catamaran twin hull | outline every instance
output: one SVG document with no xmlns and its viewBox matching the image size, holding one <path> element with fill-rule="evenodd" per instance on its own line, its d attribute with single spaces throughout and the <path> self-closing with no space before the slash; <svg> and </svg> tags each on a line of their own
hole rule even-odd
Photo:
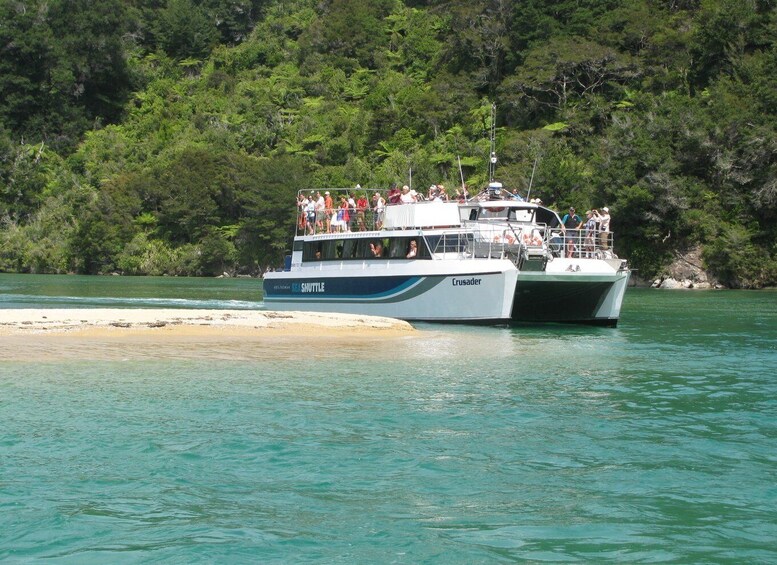
<svg viewBox="0 0 777 565">
<path fill-rule="evenodd" d="M 296 236 L 284 270 L 265 274 L 264 299 L 267 308 L 278 310 L 303 310 L 385 316 L 413 321 L 454 322 L 562 322 L 616 326 L 629 275 L 628 265 L 611 251 L 612 238 L 576 230 L 565 232 L 557 213 L 536 203 L 507 200 L 471 200 L 463 203 L 430 201 L 380 206 L 382 195 L 359 190 L 360 201 L 376 202 L 375 210 L 358 212 L 353 223 L 335 221 L 341 212 L 350 210 L 351 191 L 344 188 L 338 216 L 317 213 L 311 204 L 322 200 L 302 192 L 297 196 L 300 209 Z M 323 194 L 338 194 L 333 188 Z"/>
<path fill-rule="evenodd" d="M 342 272 L 328 277 L 325 272 L 311 273 L 268 273 L 264 282 L 264 299 L 267 306 L 275 310 L 299 310 L 349 313 L 392 317 L 412 321 L 493 323 L 522 322 L 557 322 L 617 326 L 621 304 L 628 280 L 628 272 L 611 275 L 598 275 L 531 273 L 519 273 L 510 261 L 488 261 L 489 270 L 465 272 L 454 274 L 433 274 L 376 275 L 374 268 L 344 276 Z"/>
</svg>

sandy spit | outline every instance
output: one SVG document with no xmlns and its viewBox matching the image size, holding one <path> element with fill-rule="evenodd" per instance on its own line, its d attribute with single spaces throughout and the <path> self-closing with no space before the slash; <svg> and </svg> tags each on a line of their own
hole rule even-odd
<svg viewBox="0 0 777 565">
<path fill-rule="evenodd" d="M 302 336 L 314 333 L 320 336 L 335 337 L 339 335 L 384 336 L 399 336 L 408 335 L 415 331 L 409 323 L 392 318 L 330 313 L 259 311 L 251 310 L 193 310 L 171 309 L 9 309 L 0 311 L 0 336 L 37 335 L 68 335 L 90 337 L 100 337 L 128 335 L 191 336 L 219 335 L 224 336 Z"/>
</svg>

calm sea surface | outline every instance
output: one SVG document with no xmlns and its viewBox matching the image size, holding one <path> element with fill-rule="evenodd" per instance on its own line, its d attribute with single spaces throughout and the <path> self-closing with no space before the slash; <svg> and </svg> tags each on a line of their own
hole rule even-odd
<svg viewBox="0 0 777 565">
<path fill-rule="evenodd" d="M 618 329 L 556 326 L 501 328 L 419 325 L 419 336 L 371 343 L 288 341 L 268 346 L 227 340 L 211 346 L 207 341 L 134 349 L 94 342 L 64 360 L 4 360 L 0 366 L 0 561 L 72 563 L 429 563 L 568 562 L 777 563 L 777 292 L 628 290 Z M 95 307 L 262 308 L 258 280 L 0 275 L 0 321 L 3 308 Z M 0 360 L 8 346 L 0 336 Z"/>
</svg>

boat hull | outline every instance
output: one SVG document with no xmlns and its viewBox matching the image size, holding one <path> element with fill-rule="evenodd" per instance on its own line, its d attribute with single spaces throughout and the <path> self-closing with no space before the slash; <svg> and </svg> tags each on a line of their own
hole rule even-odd
<svg viewBox="0 0 777 565">
<path fill-rule="evenodd" d="M 392 317 L 412 321 L 495 322 L 510 321 L 517 272 L 509 262 L 499 265 L 491 260 L 488 270 L 461 270 L 455 273 L 389 273 L 387 268 L 366 268 L 346 273 L 329 273 L 325 271 L 268 273 L 263 284 L 265 305 L 274 310 L 293 310 L 348 313 Z"/>
<path fill-rule="evenodd" d="M 627 287 L 630 272 L 625 271 L 612 275 L 592 275 L 533 273 L 519 275 L 516 285 L 511 318 L 515 321 L 533 323 L 546 323 L 550 322 L 583 324 L 613 327 L 617 326 L 623 298 Z"/>
</svg>

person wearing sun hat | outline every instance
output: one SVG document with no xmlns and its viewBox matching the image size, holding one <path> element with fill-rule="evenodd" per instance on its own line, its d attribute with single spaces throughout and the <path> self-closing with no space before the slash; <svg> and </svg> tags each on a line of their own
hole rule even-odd
<svg viewBox="0 0 777 565">
<path fill-rule="evenodd" d="M 565 238 L 566 257 L 570 258 L 574 255 L 578 237 L 584 221 L 575 213 L 575 207 L 570 207 L 568 212 L 562 219 L 562 225 L 564 230 Z"/>
<path fill-rule="evenodd" d="M 605 250 L 609 248 L 610 224 L 611 216 L 610 218 L 609 208 L 604 206 L 599 214 L 599 235 L 601 248 Z"/>
</svg>

